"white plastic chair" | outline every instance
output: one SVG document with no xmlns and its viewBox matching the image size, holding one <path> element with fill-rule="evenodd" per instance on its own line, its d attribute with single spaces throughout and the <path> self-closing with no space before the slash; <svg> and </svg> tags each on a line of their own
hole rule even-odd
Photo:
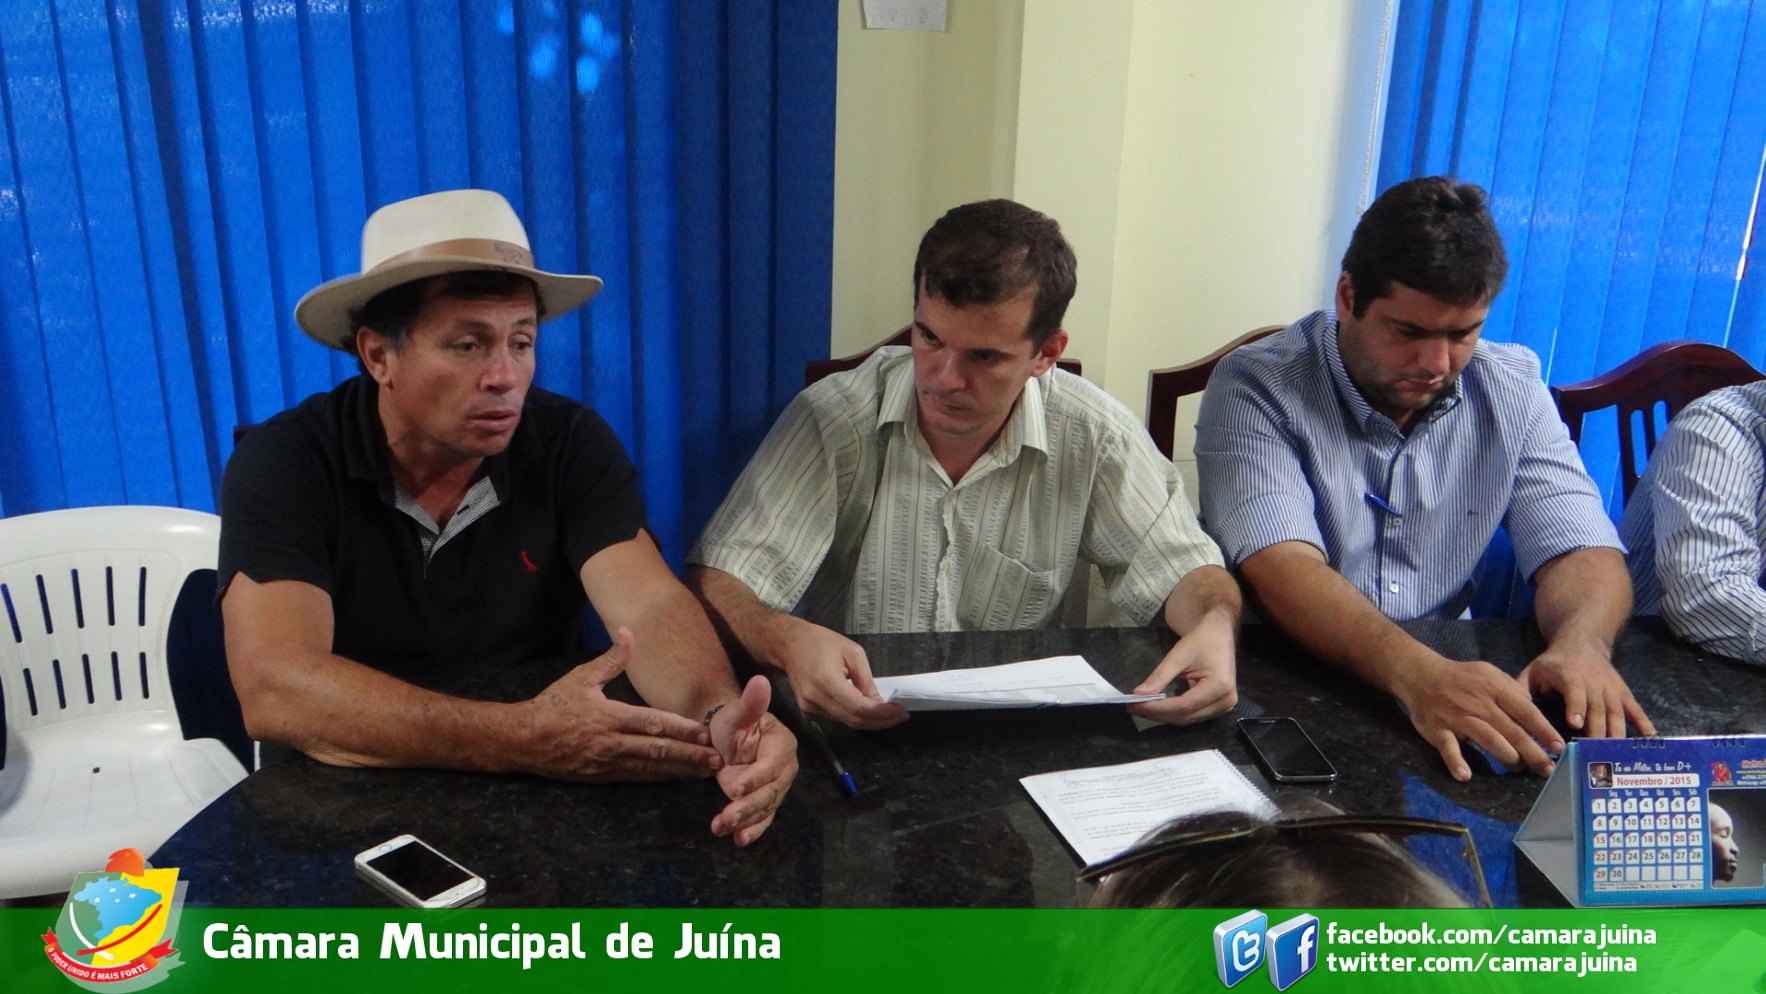
<svg viewBox="0 0 1766 994">
<path fill-rule="evenodd" d="M 167 635 L 178 594 L 192 571 L 215 568 L 220 520 L 215 515 L 163 507 L 98 507 L 0 518 L 0 687 L 4 692 L 6 755 L 0 774 L 0 899 L 66 891 L 76 873 L 102 869 L 111 853 L 127 846 L 151 853 L 191 817 L 247 774 L 237 757 L 217 739 L 184 740 L 167 672 Z"/>
</svg>

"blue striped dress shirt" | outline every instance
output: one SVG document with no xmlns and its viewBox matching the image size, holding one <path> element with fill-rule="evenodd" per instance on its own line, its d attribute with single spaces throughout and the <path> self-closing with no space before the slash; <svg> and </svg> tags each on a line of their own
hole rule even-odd
<svg viewBox="0 0 1766 994">
<path fill-rule="evenodd" d="M 1766 593 L 1761 584 L 1766 557 L 1766 382 L 1718 390 L 1690 404 L 1675 418 L 1653 454 L 1621 521 L 1621 533 L 1628 547 L 1638 613 L 1661 613 L 1677 635 L 1720 654 L 1757 663 L 1766 662 Z"/>
<path fill-rule="evenodd" d="M 1524 347 L 1479 341 L 1454 389 L 1423 413 L 1409 436 L 1371 407 L 1350 379 L 1339 353 L 1336 318 L 1318 311 L 1268 339 L 1239 348 L 1219 362 L 1200 405 L 1196 445 L 1202 522 L 1233 565 L 1280 541 L 1302 541 L 1319 548 L 1333 567 L 1394 620 L 1460 617 L 1474 599 L 1473 572 L 1499 525 L 1507 527 L 1525 577 L 1559 554 L 1590 547 L 1618 547 L 1617 534 L 1541 380 L 1538 358 Z"/>
</svg>

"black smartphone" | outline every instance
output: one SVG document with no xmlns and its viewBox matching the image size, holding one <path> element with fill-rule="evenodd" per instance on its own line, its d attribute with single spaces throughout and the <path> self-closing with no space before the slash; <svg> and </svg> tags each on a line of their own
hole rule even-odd
<svg viewBox="0 0 1766 994">
<path fill-rule="evenodd" d="M 1305 732 L 1295 719 L 1284 717 L 1240 718 L 1238 727 L 1259 763 L 1273 780 L 1279 783 L 1314 783 L 1336 781 L 1338 772 Z"/>
</svg>

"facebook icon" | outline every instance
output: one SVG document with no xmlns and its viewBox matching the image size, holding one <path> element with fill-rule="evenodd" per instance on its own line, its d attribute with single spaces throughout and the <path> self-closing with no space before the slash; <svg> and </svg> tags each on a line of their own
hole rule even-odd
<svg viewBox="0 0 1766 994">
<path fill-rule="evenodd" d="M 1285 990 L 1316 966 L 1316 951 L 1318 932 L 1318 919 L 1312 914 L 1302 914 L 1267 930 L 1268 956 L 1270 979 L 1277 990 Z"/>
<path fill-rule="evenodd" d="M 1219 980 L 1227 987 L 1235 985 L 1256 969 L 1264 960 L 1264 934 L 1267 924 L 1267 915 L 1257 910 L 1251 910 L 1215 926 L 1213 938 Z"/>
</svg>

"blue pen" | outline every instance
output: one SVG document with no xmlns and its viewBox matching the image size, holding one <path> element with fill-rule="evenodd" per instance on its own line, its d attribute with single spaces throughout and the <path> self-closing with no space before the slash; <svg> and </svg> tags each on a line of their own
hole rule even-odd
<svg viewBox="0 0 1766 994">
<path fill-rule="evenodd" d="M 815 721 L 806 719 L 805 723 L 807 734 L 816 750 L 821 753 L 842 792 L 848 797 L 857 797 L 859 792 L 854 779 L 844 766 L 832 747 L 825 733 Z"/>
<path fill-rule="evenodd" d="M 1394 518 L 1402 518 L 1403 514 L 1382 498 L 1376 494 L 1371 492 L 1366 492 L 1364 496 L 1366 500 L 1373 504 L 1378 508 Z"/>
</svg>

